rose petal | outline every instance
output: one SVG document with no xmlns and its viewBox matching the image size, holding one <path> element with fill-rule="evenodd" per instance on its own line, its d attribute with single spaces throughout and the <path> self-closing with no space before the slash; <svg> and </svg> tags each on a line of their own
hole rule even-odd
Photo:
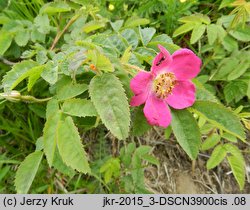
<svg viewBox="0 0 250 210">
<path fill-rule="evenodd" d="M 147 98 L 148 94 L 144 93 L 146 94 L 143 93 L 141 94 L 139 94 L 132 97 L 130 103 L 131 106 L 139 106 L 145 103 L 145 102 Z"/>
<path fill-rule="evenodd" d="M 132 97 L 130 104 L 132 106 L 138 106 L 144 103 L 146 100 L 148 96 L 148 94 L 150 90 L 151 83 L 153 79 L 153 75 L 149 72 L 145 72 L 141 71 L 132 79 L 130 83 L 130 87 L 133 92 L 136 95 Z"/>
<path fill-rule="evenodd" d="M 158 99 L 157 97 L 152 94 L 150 94 L 147 100 L 143 111 L 144 111 L 145 118 L 146 117 L 149 124 L 163 127 L 167 127 L 171 122 L 172 117 L 171 116 L 170 110 L 166 103 L 162 100 Z"/>
<path fill-rule="evenodd" d="M 172 107 L 176 109 L 184 109 L 184 108 L 192 106 L 195 101 L 195 86 L 192 82 L 188 81 L 178 81 L 178 82 L 174 88 L 172 94 L 170 95 L 166 98 L 166 102 Z"/>
<path fill-rule="evenodd" d="M 160 53 L 157 54 L 153 61 L 153 66 L 152 64 L 151 70 L 154 75 L 156 75 L 163 71 L 167 71 L 168 68 L 172 61 L 171 55 L 170 54 L 163 46 L 159 45 L 158 46 L 159 50 L 160 48 Z"/>
<path fill-rule="evenodd" d="M 172 62 L 169 67 L 170 71 L 174 73 L 178 80 L 186 80 L 194 78 L 200 72 L 201 62 L 200 58 L 194 54 L 191 50 L 187 49 L 180 49 L 182 50 L 177 50 L 172 56 L 173 61 Z"/>
</svg>

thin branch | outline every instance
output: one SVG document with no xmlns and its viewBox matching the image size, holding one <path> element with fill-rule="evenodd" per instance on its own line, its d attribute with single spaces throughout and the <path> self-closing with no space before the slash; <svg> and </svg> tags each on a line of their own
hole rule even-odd
<svg viewBox="0 0 250 210">
<path fill-rule="evenodd" d="M 34 96 L 28 95 L 22 95 L 17 91 L 12 91 L 9 93 L 0 93 L 0 97 L 5 98 L 7 100 L 14 102 L 19 102 L 21 101 L 29 103 L 41 103 L 46 102 L 52 99 L 52 97 L 39 99 L 40 98 L 35 98 Z"/>
<path fill-rule="evenodd" d="M 17 64 L 14 62 L 12 62 L 8 60 L 1 56 L 0 55 L 0 59 L 4 64 L 9 65 L 11 66 Z"/>
<path fill-rule="evenodd" d="M 34 97 L 29 95 L 25 95 L 27 96 L 22 96 L 20 97 L 21 101 L 23 101 L 29 103 L 41 103 L 46 102 L 52 99 L 52 97 L 40 99 Z"/>
<path fill-rule="evenodd" d="M 59 31 L 56 36 L 50 48 L 50 50 L 53 50 L 58 42 L 62 36 L 73 23 L 77 20 L 80 15 L 75 15 L 75 17 L 74 15 L 63 29 L 61 32 Z"/>
</svg>

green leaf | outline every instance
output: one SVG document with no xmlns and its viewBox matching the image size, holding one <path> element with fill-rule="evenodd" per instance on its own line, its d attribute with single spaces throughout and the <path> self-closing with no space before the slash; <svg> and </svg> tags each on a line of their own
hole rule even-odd
<svg viewBox="0 0 250 210">
<path fill-rule="evenodd" d="M 43 137 L 39 137 L 36 141 L 36 151 L 40 151 L 44 149 L 44 142 Z"/>
<path fill-rule="evenodd" d="M 215 129 L 215 126 L 209 123 L 207 123 L 203 125 L 200 129 L 201 133 L 207 135 Z"/>
<path fill-rule="evenodd" d="M 31 32 L 31 41 L 34 42 L 39 42 L 44 43 L 45 41 L 46 35 L 41 33 L 35 28 L 33 28 L 33 30 Z"/>
<path fill-rule="evenodd" d="M 149 19 L 136 17 L 131 17 L 128 19 L 127 20 L 125 24 L 125 27 L 130 28 L 136 27 L 141 25 L 145 25 L 150 23 Z"/>
<path fill-rule="evenodd" d="M 43 34 L 48 34 L 50 31 L 50 21 L 47 14 L 42 14 L 41 16 L 41 14 L 37 16 L 34 20 L 34 24 L 39 32 Z"/>
<path fill-rule="evenodd" d="M 12 67 L 12 70 L 8 71 L 6 75 L 4 77 L 2 81 L 3 83 L 4 90 L 7 92 L 9 91 L 16 86 L 19 82 L 17 84 L 16 81 L 20 80 L 19 78 L 31 69 L 36 66 L 37 66 L 37 63 L 33 61 L 25 60 L 21 62 L 16 64 Z"/>
<path fill-rule="evenodd" d="M 230 154 L 236 157 L 239 161 L 239 163 L 244 163 L 245 166 L 245 163 L 243 155 L 241 151 L 237 146 L 230 143 L 227 143 L 228 144 L 224 144 L 223 148 L 224 147 L 226 151 L 231 153 Z"/>
<path fill-rule="evenodd" d="M 132 46 L 130 45 L 124 52 L 121 58 L 121 62 L 124 63 L 128 63 L 129 60 L 131 56 L 131 52 Z"/>
<path fill-rule="evenodd" d="M 146 145 L 142 145 L 140 146 L 135 150 L 135 154 L 139 156 L 137 157 L 143 158 L 141 157 L 149 153 L 152 149 L 152 147 Z"/>
<path fill-rule="evenodd" d="M 114 176 L 116 178 L 120 176 L 120 160 L 118 158 L 114 158 L 112 157 L 106 161 L 101 167 L 100 169 L 100 173 L 104 173 L 104 179 L 105 183 L 109 183 L 111 180 L 112 176 Z"/>
<path fill-rule="evenodd" d="M 52 87 L 56 89 L 56 93 L 57 93 L 65 86 L 67 86 L 73 83 L 72 78 L 68 76 L 64 75 L 57 81 L 57 83 Z"/>
<path fill-rule="evenodd" d="M 228 75 L 227 79 L 230 80 L 234 80 L 238 78 L 244 74 L 248 69 L 250 66 L 249 58 L 247 57 L 245 58 L 243 57 L 239 59 L 239 64 L 238 64 L 236 69 L 235 69 Z M 244 56 L 244 54 L 241 55 Z M 246 56 L 248 56 L 247 53 Z"/>
<path fill-rule="evenodd" d="M 250 80 L 248 83 L 248 88 L 246 94 L 249 99 L 250 99 Z"/>
<path fill-rule="evenodd" d="M 68 99 L 63 103 L 63 107 L 62 108 L 63 112 L 69 115 L 81 117 L 92 116 L 97 116 L 97 113 L 95 108 L 93 104 L 90 100 L 84 99 Z"/>
<path fill-rule="evenodd" d="M 55 84 L 57 82 L 58 78 L 58 66 L 52 61 L 48 61 L 50 62 L 46 63 L 45 68 L 41 75 L 42 78 L 50 84 Z"/>
<path fill-rule="evenodd" d="M 201 136 L 198 125 L 192 114 L 187 110 L 183 109 L 184 110 L 172 110 L 172 117 L 173 117 L 171 125 L 173 130 L 173 132 L 179 144 L 192 160 L 196 159 L 198 154 L 199 149 L 201 142 Z"/>
<path fill-rule="evenodd" d="M 81 46 L 87 49 L 96 49 L 97 47 L 98 46 L 88 40 L 78 40 L 74 43 L 78 46 Z"/>
<path fill-rule="evenodd" d="M 227 34 L 227 33 L 224 28 L 220 25 L 215 25 L 217 29 L 216 28 L 217 32 L 217 36 L 219 39 L 219 40 L 223 41 L 223 40 Z"/>
<path fill-rule="evenodd" d="M 24 29 L 20 30 L 18 30 L 16 34 L 14 40 L 15 38 L 15 43 L 16 41 L 17 45 L 22 46 L 28 45 L 27 44 L 30 38 L 30 32 L 28 30 Z"/>
<path fill-rule="evenodd" d="M 36 53 L 36 51 L 34 50 L 25 50 L 22 54 L 20 58 L 25 59 L 29 59 L 33 57 Z"/>
<path fill-rule="evenodd" d="M 84 31 L 82 32 L 89 33 L 91 32 L 99 29 L 105 27 L 106 23 L 105 21 L 101 20 L 93 20 L 89 22 L 84 25 L 82 29 Z"/>
<path fill-rule="evenodd" d="M 10 18 L 8 18 L 6 14 L 6 17 L 5 15 L 1 15 L 0 18 L 0 23 L 1 25 L 6 24 L 10 22 Z M 0 8 L 1 11 L 8 6 L 8 2 L 4 1 L 6 2 L 1 2 L 1 4 L 5 4 L 6 5 L 1 5 Z"/>
<path fill-rule="evenodd" d="M 235 0 L 222 0 L 220 5 L 219 10 L 225 7 L 227 7 L 231 5 Z"/>
<path fill-rule="evenodd" d="M 136 136 L 140 136 L 142 135 L 152 127 L 148 124 L 143 112 L 144 111 L 140 108 L 137 108 L 134 115 L 132 128 L 132 135 Z"/>
<path fill-rule="evenodd" d="M 227 77 L 229 73 L 235 70 L 236 68 L 237 70 L 238 62 L 239 62 L 237 58 L 233 57 L 228 57 L 230 58 L 226 58 L 222 60 L 219 64 L 217 71 L 213 73 L 212 80 L 226 80 Z"/>
<path fill-rule="evenodd" d="M 205 118 L 201 116 L 199 116 L 198 121 L 198 125 L 201 129 L 206 123 L 206 118 Z"/>
<path fill-rule="evenodd" d="M 137 46 L 139 41 L 138 42 L 138 37 L 136 32 L 132 29 L 126 29 L 122 31 L 121 34 L 126 40 L 130 46 L 131 45 L 134 48 L 132 49 L 136 49 Z"/>
<path fill-rule="evenodd" d="M 39 71 L 34 72 L 32 75 L 30 75 L 28 79 L 28 83 L 27 88 L 28 86 L 28 91 L 30 91 L 33 87 L 38 79 L 40 78 L 41 72 Z"/>
<path fill-rule="evenodd" d="M 57 138 L 61 136 L 58 136 L 58 132 L 59 122 L 61 117 L 61 113 L 57 111 L 57 112 L 52 113 L 52 111 L 54 108 L 54 102 L 52 99 L 48 104 L 47 109 L 46 116 L 48 111 L 48 117 L 45 124 L 43 131 L 44 146 L 44 150 L 49 166 L 51 167 L 53 163 L 56 147 Z M 49 111 L 49 106 L 52 109 L 50 110 Z M 50 116 L 49 113 L 51 114 Z"/>
<path fill-rule="evenodd" d="M 4 180 L 5 176 L 7 180 L 9 178 L 7 177 L 6 176 L 7 175 L 11 168 L 11 166 L 9 165 L 5 165 L 7 166 L 1 167 L 0 176 L 0 181 Z"/>
<path fill-rule="evenodd" d="M 53 98 L 47 103 L 46 112 L 46 119 L 47 119 L 59 111 L 59 106 L 58 101 L 54 98 Z"/>
<path fill-rule="evenodd" d="M 156 29 L 151 27 L 149 28 L 142 28 L 144 29 L 139 28 L 139 32 L 140 36 L 143 46 L 147 46 L 147 45 L 150 41 L 154 35 L 156 31 Z"/>
<path fill-rule="evenodd" d="M 207 31 L 208 41 L 209 45 L 213 45 L 213 44 L 217 38 L 218 36 L 217 32 L 217 28 L 215 24 L 211 24 L 207 26 Z"/>
<path fill-rule="evenodd" d="M 172 133 L 172 128 L 173 127 L 169 126 L 165 129 L 164 134 L 164 136 L 167 141 L 170 137 Z"/>
<path fill-rule="evenodd" d="M 96 50 L 89 50 L 87 54 L 87 57 L 91 60 L 92 64 L 94 64 L 97 70 L 107 72 L 113 72 L 114 70 L 114 69 L 113 65 L 108 57 Z"/>
<path fill-rule="evenodd" d="M 72 82 L 63 86 L 57 90 L 57 99 L 60 100 L 60 101 L 69 99 L 79 95 L 86 91 L 88 88 L 89 87 L 85 84 L 73 84 Z"/>
<path fill-rule="evenodd" d="M 184 23 L 188 23 L 197 24 L 204 23 L 208 25 L 211 22 L 209 17 L 207 15 L 199 14 L 194 14 L 192 15 L 183 17 L 178 20 L 179 21 Z"/>
<path fill-rule="evenodd" d="M 158 46 L 159 44 L 166 48 L 170 53 L 173 53 L 177 50 L 181 48 L 177 45 L 164 42 L 160 42 L 156 41 L 157 42 L 151 41 L 152 42 L 148 43 L 147 47 L 149 48 L 153 48 L 156 52 L 159 51 Z"/>
<path fill-rule="evenodd" d="M 221 137 L 231 142 L 237 143 L 237 138 L 234 136 L 228 133 L 223 133 L 223 135 Z"/>
<path fill-rule="evenodd" d="M 28 193 L 28 191 L 34 179 L 38 169 L 43 156 L 43 152 L 39 151 L 35 151 L 27 156 L 23 162 L 20 165 L 16 173 L 15 180 L 15 182 L 16 190 L 18 194 L 24 194 Z"/>
<path fill-rule="evenodd" d="M 35 81 L 34 80 L 35 78 L 33 77 L 38 77 L 37 80 L 40 76 L 41 74 L 44 69 L 44 66 L 42 65 L 38 65 L 40 66 L 36 66 L 26 71 L 24 74 L 20 75 L 20 77 L 12 84 L 11 89 L 13 89 L 22 81 L 26 78 L 29 77 L 29 78 L 32 77 L 31 79 L 33 80 L 32 82 L 33 82 L 33 85 Z M 30 87 L 32 84 L 29 84 Z"/>
<path fill-rule="evenodd" d="M 132 154 L 133 154 L 136 148 L 136 146 L 134 142 L 133 143 L 129 143 L 128 145 L 121 148 L 120 152 L 120 156 L 122 161 L 125 166 L 126 167 L 128 168 L 131 163 Z"/>
<path fill-rule="evenodd" d="M 12 36 L 10 32 L 2 31 L 0 31 L 0 55 L 2 55 L 7 51 L 11 44 L 12 40 Z"/>
<path fill-rule="evenodd" d="M 206 25 L 202 24 L 200 25 L 196 25 L 193 30 L 191 36 L 190 43 L 193 44 L 197 42 L 202 36 L 204 33 L 206 29 Z"/>
<path fill-rule="evenodd" d="M 141 159 L 136 152 L 135 152 L 132 157 L 131 165 L 132 165 L 131 175 L 132 175 L 134 185 L 138 188 L 144 188 L 144 172 L 143 167 L 141 161 Z"/>
<path fill-rule="evenodd" d="M 220 135 L 214 133 L 208 137 L 207 138 L 202 144 L 201 148 L 202 150 L 206 150 L 210 149 L 220 142 L 221 137 L 220 136 Z"/>
<path fill-rule="evenodd" d="M 227 151 L 231 153 L 231 156 L 227 156 L 227 159 L 233 172 L 234 176 L 240 187 L 240 190 L 243 190 L 245 183 L 245 161 L 243 156 L 240 150 L 239 150 L 237 146 L 230 144 L 225 144 L 224 146 Z"/>
<path fill-rule="evenodd" d="M 59 2 L 51 2 L 46 4 L 40 9 L 40 13 L 55 14 L 53 13 L 67 12 L 71 10 L 71 7 L 66 3 L 61 1 Z"/>
<path fill-rule="evenodd" d="M 237 41 L 230 36 L 228 35 L 226 35 L 223 40 L 222 43 L 222 44 L 227 51 L 231 52 L 237 49 L 238 49 L 238 45 Z"/>
<path fill-rule="evenodd" d="M 59 153 L 58 148 L 56 148 L 55 151 L 54 156 L 53 167 L 62 173 L 70 177 L 73 177 L 75 175 L 75 171 L 70 167 L 69 167 L 66 165 L 65 164 L 62 159 Z"/>
<path fill-rule="evenodd" d="M 192 30 L 193 30 L 196 25 L 197 24 L 191 23 L 186 23 L 184 24 L 175 30 L 173 34 L 173 37 L 176 37 L 180 35 L 188 32 Z"/>
<path fill-rule="evenodd" d="M 246 94 L 248 86 L 247 83 L 241 80 L 236 80 L 229 83 L 225 86 L 223 91 L 225 96 L 225 98 L 227 102 L 228 103 L 232 102 L 234 99 L 236 103 L 237 102 L 243 98 Z"/>
<path fill-rule="evenodd" d="M 153 49 L 144 47 L 138 47 L 134 53 L 137 57 L 138 59 L 142 60 L 141 62 L 145 61 L 150 65 L 151 65 L 153 60 L 155 56 L 155 51 Z"/>
<path fill-rule="evenodd" d="M 60 121 L 58 129 L 58 133 L 57 144 L 60 155 L 61 156 L 64 163 L 68 166 L 80 172 L 85 173 L 90 173 L 90 169 L 85 151 L 84 151 L 78 131 L 74 124 L 74 123 L 71 117 L 66 117 L 65 121 Z"/>
<path fill-rule="evenodd" d="M 163 42 L 171 44 L 173 44 L 173 41 L 171 37 L 166 34 L 162 34 L 160 35 L 154 36 L 152 40 L 150 41 L 153 42 Z"/>
<path fill-rule="evenodd" d="M 240 121 L 240 120 L 233 112 L 226 108 L 222 105 L 212 102 L 206 101 L 197 101 L 193 106 L 192 108 L 199 114 L 206 118 L 209 122 L 213 124 L 219 128 L 239 138 L 243 141 L 245 141 L 245 136 L 244 129 Z"/>
<path fill-rule="evenodd" d="M 244 189 L 245 181 L 245 167 L 244 167 L 245 165 L 241 162 L 239 162 L 239 159 L 235 156 L 228 156 L 227 159 L 230 165 L 230 167 L 231 167 L 235 178 L 240 187 L 240 190 L 243 190 Z"/>
<path fill-rule="evenodd" d="M 195 84 L 196 88 L 196 100 L 203 100 L 215 102 L 218 102 L 218 100 L 210 91 L 206 89 L 202 83 L 198 80 L 197 79 L 193 79 L 192 82 Z"/>
<path fill-rule="evenodd" d="M 191 15 L 189 16 L 185 16 L 178 19 L 179 22 L 184 23 L 201 24 L 202 22 L 200 18 L 196 18 L 198 17 L 195 15 Z"/>
<path fill-rule="evenodd" d="M 208 169 L 211 169 L 215 167 L 221 163 L 226 156 L 227 152 L 223 146 L 221 145 L 217 145 L 219 146 L 216 146 L 211 155 L 206 165 Z"/>
<path fill-rule="evenodd" d="M 118 78 L 111 74 L 106 73 L 99 76 L 95 76 L 91 81 L 89 86 L 89 90 L 92 102 L 93 102 L 98 113 L 102 121 L 105 125 L 111 132 L 115 136 L 119 139 L 126 139 L 128 136 L 130 121 L 130 115 L 128 102 L 121 83 Z"/>
<path fill-rule="evenodd" d="M 122 26 L 124 22 L 124 20 L 118 20 L 114 22 L 110 22 L 111 25 L 114 31 L 118 32 Z"/>
<path fill-rule="evenodd" d="M 154 164 L 154 165 L 159 166 L 159 164 L 160 164 L 158 159 L 151 155 L 147 154 L 146 154 L 141 157 L 141 158 L 149 163 Z"/>
<path fill-rule="evenodd" d="M 116 34 L 109 36 L 107 40 L 106 38 L 105 42 L 108 42 L 105 44 L 110 46 L 108 47 L 110 47 L 118 54 L 122 54 L 122 52 L 124 52 L 127 47 L 128 47 L 129 43 L 126 43 L 126 39 L 123 36 Z"/>
<path fill-rule="evenodd" d="M 48 59 L 47 55 L 47 51 L 45 50 L 39 50 L 37 53 L 36 57 L 36 61 L 40 64 L 44 64 Z M 52 61 L 47 62 L 49 63 Z"/>
<path fill-rule="evenodd" d="M 230 31 L 229 34 L 233 37 L 239 41 L 245 42 L 249 42 L 250 40 L 250 28 L 249 26 L 245 26 L 245 28 L 239 28 L 235 30 Z"/>
</svg>

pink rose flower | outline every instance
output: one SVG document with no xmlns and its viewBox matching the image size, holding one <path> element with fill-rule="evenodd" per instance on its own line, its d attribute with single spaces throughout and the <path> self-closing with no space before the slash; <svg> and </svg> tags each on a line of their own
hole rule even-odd
<svg viewBox="0 0 250 210">
<path fill-rule="evenodd" d="M 171 114 L 169 106 L 175 109 L 183 109 L 192 106 L 195 101 L 195 92 L 196 90 L 194 85 L 190 80 L 195 77 L 200 71 L 201 61 L 190 49 L 182 49 L 178 50 L 171 55 L 163 46 L 159 45 L 160 53 L 153 59 L 153 65 L 150 72 L 142 71 L 137 74 L 130 82 L 130 86 L 134 94 L 130 103 L 131 106 L 139 106 L 145 103 L 144 109 L 143 110 L 149 124 L 163 127 L 167 127 L 171 122 Z"/>
</svg>

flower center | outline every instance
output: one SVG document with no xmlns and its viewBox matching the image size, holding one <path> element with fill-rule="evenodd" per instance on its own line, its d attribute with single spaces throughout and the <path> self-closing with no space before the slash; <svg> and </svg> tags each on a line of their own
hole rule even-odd
<svg viewBox="0 0 250 210">
<path fill-rule="evenodd" d="M 165 99 L 168 95 L 172 94 L 172 91 L 175 86 L 177 83 L 176 78 L 174 74 L 170 72 L 165 73 L 161 74 L 160 74 L 155 78 L 153 86 L 153 89 L 157 97 L 161 99 Z"/>
</svg>

